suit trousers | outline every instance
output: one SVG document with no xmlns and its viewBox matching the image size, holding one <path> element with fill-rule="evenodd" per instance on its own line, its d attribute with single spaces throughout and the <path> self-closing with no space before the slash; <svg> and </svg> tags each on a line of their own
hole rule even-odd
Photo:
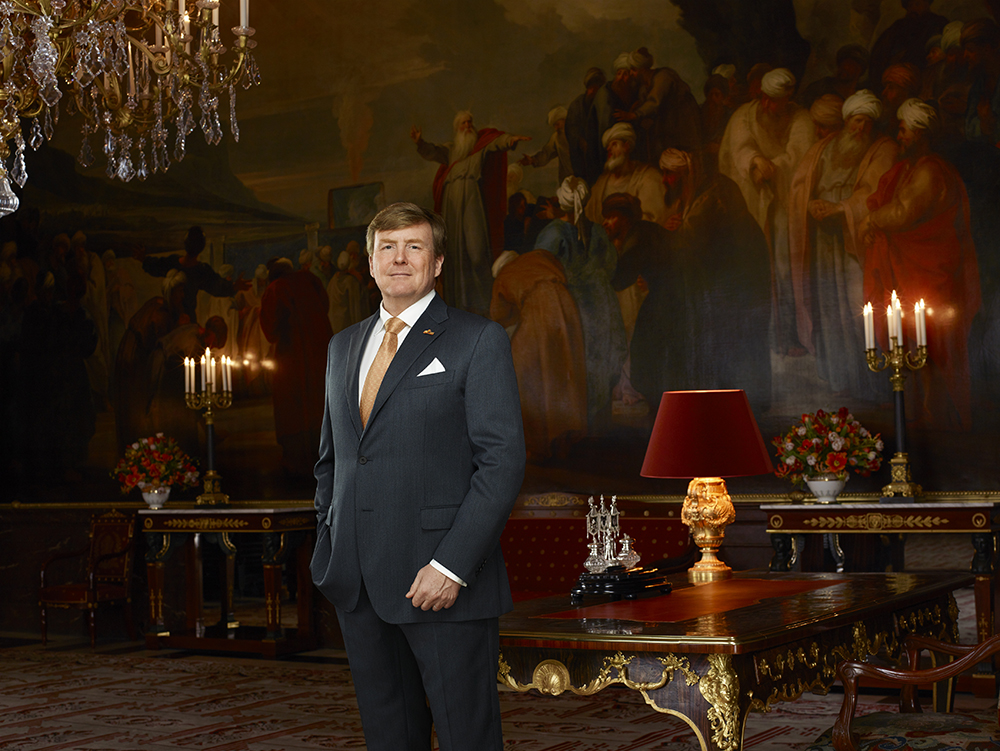
<svg viewBox="0 0 1000 751">
<path fill-rule="evenodd" d="M 502 751 L 503 745 L 497 679 L 499 652 L 498 618 L 456 622 L 386 623 L 377 615 L 362 584 L 358 606 L 351 612 L 336 609 L 345 642 L 368 751 L 430 751 L 432 722 L 437 735 L 440 751 Z"/>
</svg>

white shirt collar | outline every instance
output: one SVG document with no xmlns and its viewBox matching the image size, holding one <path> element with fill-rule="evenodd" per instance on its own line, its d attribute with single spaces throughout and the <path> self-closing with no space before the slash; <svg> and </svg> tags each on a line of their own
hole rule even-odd
<svg viewBox="0 0 1000 751">
<path fill-rule="evenodd" d="M 426 295 L 396 316 L 405 323 L 408 329 L 412 327 L 428 308 L 436 293 L 432 288 Z M 393 317 L 385 308 L 383 301 L 379 308 L 379 325 L 377 330 L 383 330 L 387 321 Z"/>
</svg>

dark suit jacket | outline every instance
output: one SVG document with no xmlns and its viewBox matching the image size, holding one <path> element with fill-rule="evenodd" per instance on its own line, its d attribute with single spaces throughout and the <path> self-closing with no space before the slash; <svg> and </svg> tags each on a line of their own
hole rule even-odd
<svg viewBox="0 0 1000 751">
<path fill-rule="evenodd" d="M 329 347 L 325 412 L 316 467 L 318 532 L 311 570 L 317 587 L 338 608 L 348 611 L 355 609 L 362 580 L 376 612 L 386 622 L 460 621 L 496 617 L 513 607 L 506 572 L 498 542 L 524 477 L 525 449 L 517 385 L 507 335 L 497 323 L 448 306 L 436 296 L 399 348 L 383 380 L 366 428 L 362 429 L 358 407 L 359 363 L 367 340 L 378 319 L 377 314 L 333 336 Z M 405 595 L 419 569 L 434 559 L 467 583 L 450 609 L 434 612 L 415 609 Z M 445 368 L 443 372 L 418 376 L 436 357 Z"/>
</svg>

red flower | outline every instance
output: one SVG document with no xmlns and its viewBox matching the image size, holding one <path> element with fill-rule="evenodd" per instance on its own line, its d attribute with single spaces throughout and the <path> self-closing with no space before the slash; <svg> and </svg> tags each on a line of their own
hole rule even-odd
<svg viewBox="0 0 1000 751">
<path fill-rule="evenodd" d="M 826 460 L 826 471 L 833 473 L 841 472 L 847 467 L 847 457 L 845 453 L 841 452 L 835 452 L 830 454 L 829 454 Z"/>
</svg>

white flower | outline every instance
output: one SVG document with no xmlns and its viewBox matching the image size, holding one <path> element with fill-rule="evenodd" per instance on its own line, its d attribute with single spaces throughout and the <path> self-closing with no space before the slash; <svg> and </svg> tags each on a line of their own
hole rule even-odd
<svg viewBox="0 0 1000 751">
<path fill-rule="evenodd" d="M 807 457 L 806 462 L 811 466 L 815 466 L 817 462 L 817 459 L 815 455 L 811 455 Z"/>
<path fill-rule="evenodd" d="M 870 461 L 871 460 L 875 459 L 876 455 L 876 453 L 872 451 L 868 452 L 867 457 Z"/>
<path fill-rule="evenodd" d="M 799 426 L 796 430 L 797 435 L 802 436 L 804 436 L 806 432 L 806 428 L 803 426 Z"/>
<path fill-rule="evenodd" d="M 846 417 L 846 422 L 853 424 L 857 424 L 854 418 L 853 414 L 849 413 Z"/>
<path fill-rule="evenodd" d="M 882 451 L 884 446 L 884 442 L 880 439 L 875 442 L 875 447 L 877 451 Z"/>
<path fill-rule="evenodd" d="M 834 451 L 839 451 L 844 447 L 844 442 L 839 436 L 835 436 L 831 441 L 831 446 Z"/>
<path fill-rule="evenodd" d="M 784 461 L 787 465 L 792 465 L 796 462 L 795 457 L 786 457 Z"/>
<path fill-rule="evenodd" d="M 869 437 L 870 435 L 869 431 L 865 428 L 861 427 L 858 432 L 864 437 Z"/>
</svg>

